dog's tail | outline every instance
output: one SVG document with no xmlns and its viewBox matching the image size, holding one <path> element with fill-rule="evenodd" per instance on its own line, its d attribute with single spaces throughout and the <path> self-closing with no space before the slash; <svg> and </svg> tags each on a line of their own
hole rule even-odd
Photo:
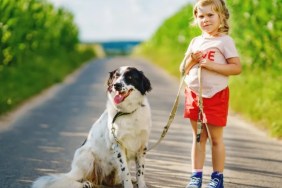
<svg viewBox="0 0 282 188">
<path fill-rule="evenodd" d="M 38 178 L 32 185 L 31 188 L 76 188 L 93 187 L 91 183 L 89 182 L 80 182 L 75 180 L 68 176 L 68 174 L 59 174 L 57 175 L 43 176 Z"/>
</svg>

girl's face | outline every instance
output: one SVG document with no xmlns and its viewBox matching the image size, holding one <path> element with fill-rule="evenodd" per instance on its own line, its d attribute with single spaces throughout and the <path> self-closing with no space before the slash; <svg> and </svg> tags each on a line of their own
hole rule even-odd
<svg viewBox="0 0 282 188">
<path fill-rule="evenodd" d="M 196 19 L 199 26 L 203 33 L 211 36 L 215 36 L 219 34 L 218 31 L 220 24 L 220 19 L 218 13 L 214 12 L 212 9 L 212 5 L 208 5 L 206 6 L 198 7 L 198 11 Z"/>
</svg>

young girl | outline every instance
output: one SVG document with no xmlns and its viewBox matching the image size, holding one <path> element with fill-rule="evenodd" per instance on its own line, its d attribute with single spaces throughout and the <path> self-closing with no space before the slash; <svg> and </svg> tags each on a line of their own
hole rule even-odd
<svg viewBox="0 0 282 188">
<path fill-rule="evenodd" d="M 191 155 L 192 163 L 192 173 L 190 181 L 185 188 L 201 188 L 202 184 L 202 174 L 205 158 L 205 149 L 208 136 L 210 136 L 211 144 L 213 173 L 211 175 L 211 179 L 208 188 L 223 188 L 223 175 L 225 159 L 225 147 L 223 141 L 223 129 L 226 125 L 228 110 L 229 93 L 228 82 L 228 76 L 240 74 L 241 70 L 240 60 L 234 43 L 232 39 L 228 34 L 229 27 L 227 21 L 229 17 L 229 12 L 223 0 L 198 0 L 195 5 L 193 13 L 195 21 L 201 30 L 203 34 L 192 39 L 186 53 L 186 61 L 181 63 L 180 67 L 180 71 L 184 71 L 187 75 L 185 81 L 188 86 L 185 91 L 185 102 L 184 117 L 189 118 L 193 129 L 193 139 Z M 206 121 L 206 126 L 202 127 L 199 144 L 197 144 L 197 124 L 199 108 L 198 102 L 199 98 L 199 93 L 202 93 L 203 101 L 203 113 L 201 117 L 203 121 Z M 199 85 L 198 69 L 201 68 L 201 87 Z M 200 88 L 202 92 L 199 92 Z"/>
</svg>

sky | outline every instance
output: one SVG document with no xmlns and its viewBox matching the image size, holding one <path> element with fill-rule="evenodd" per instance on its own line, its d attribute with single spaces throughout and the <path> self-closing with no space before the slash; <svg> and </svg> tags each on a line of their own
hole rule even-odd
<svg viewBox="0 0 282 188">
<path fill-rule="evenodd" d="M 57 7 L 63 7 L 72 12 L 75 16 L 74 20 L 79 28 L 79 37 L 81 41 L 86 42 L 100 41 L 121 40 L 144 40 L 149 39 L 165 19 L 173 15 L 185 5 L 190 2 L 194 2 L 196 0 L 48 0 Z"/>
</svg>

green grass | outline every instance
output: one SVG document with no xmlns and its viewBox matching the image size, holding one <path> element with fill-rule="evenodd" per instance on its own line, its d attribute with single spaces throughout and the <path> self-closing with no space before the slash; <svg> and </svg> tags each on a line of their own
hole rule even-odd
<svg viewBox="0 0 282 188">
<path fill-rule="evenodd" d="M 267 130 L 268 130 L 271 135 L 275 137 L 281 138 L 282 134 L 282 116 L 281 118 L 282 110 L 282 102 L 281 98 L 282 92 L 282 86 L 280 81 L 282 76 L 278 76 L 271 74 L 271 70 L 264 71 L 258 70 L 254 70 L 250 68 L 245 68 L 240 76 L 231 77 L 230 81 L 231 95 L 230 103 L 233 110 L 242 114 L 247 118 L 257 123 L 258 126 Z"/>
<path fill-rule="evenodd" d="M 49 54 L 42 56 L 35 55 L 25 59 L 24 63 L 20 63 L 3 67 L 0 67 L 0 84 L 1 82 L 0 91 L 0 115 L 5 113 L 13 109 L 21 103 L 32 96 L 38 93 L 44 89 L 54 84 L 62 81 L 65 77 L 67 75 L 76 69 L 80 66 L 87 60 L 94 56 L 93 51 L 88 49 L 84 47 L 80 47 L 80 50 L 70 53 L 65 52 L 60 54 Z"/>
</svg>

